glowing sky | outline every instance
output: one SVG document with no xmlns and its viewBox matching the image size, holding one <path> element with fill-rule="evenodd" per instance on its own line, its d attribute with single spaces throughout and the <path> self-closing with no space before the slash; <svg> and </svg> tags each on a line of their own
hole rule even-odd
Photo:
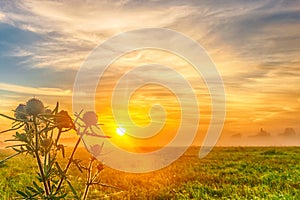
<svg viewBox="0 0 300 200">
<path fill-rule="evenodd" d="M 56 101 L 60 102 L 63 108 L 71 111 L 71 106 L 73 85 L 77 71 L 91 51 L 102 42 L 114 35 L 126 31 L 140 28 L 155 27 L 168 28 L 182 33 L 192 38 L 202 45 L 213 60 L 223 78 L 227 101 L 227 116 L 220 142 L 229 140 L 232 135 L 240 133 L 244 136 L 256 134 L 262 126 L 274 136 L 284 131 L 286 127 L 294 128 L 300 134 L 300 13 L 300 1 L 290 1 L 271 0 L 261 1 L 243 1 L 237 0 L 221 1 L 173 1 L 136 1 L 132 0 L 112 1 L 44 1 L 32 0 L 16 1 L 2 0 L 0 4 L 0 112 L 6 114 L 12 114 L 11 110 L 31 97 L 35 96 L 43 100 L 46 105 L 54 105 Z M 203 138 L 209 119 L 210 110 L 209 99 L 205 85 L 201 79 L 194 79 L 193 73 L 183 61 L 161 52 L 144 51 L 130 54 L 122 60 L 116 61 L 115 66 L 130 66 L 129 61 L 141 64 L 151 60 L 168 64 L 173 63 L 173 67 L 179 71 L 186 74 L 187 79 L 197 86 L 196 90 L 202 112 L 203 121 L 200 125 L 199 138 Z M 132 103 L 141 107 L 132 108 L 133 120 L 141 124 L 147 124 L 148 120 L 147 115 L 149 104 L 143 104 L 146 95 L 148 103 L 161 100 L 166 109 L 170 111 L 168 122 L 170 126 L 164 131 L 169 132 L 177 127 L 178 110 L 176 101 L 168 91 L 164 92 L 154 87 L 146 88 L 143 95 L 136 94 L 132 99 Z M 111 119 L 108 102 L 105 98 L 111 87 L 122 71 L 112 71 L 107 72 L 107 90 L 99 90 L 97 107 L 100 113 L 100 119 L 106 123 L 110 123 Z M 1 129 L 7 126 L 8 122 L 1 119 L 0 124 Z M 166 140 L 159 140 L 164 144 Z"/>
</svg>

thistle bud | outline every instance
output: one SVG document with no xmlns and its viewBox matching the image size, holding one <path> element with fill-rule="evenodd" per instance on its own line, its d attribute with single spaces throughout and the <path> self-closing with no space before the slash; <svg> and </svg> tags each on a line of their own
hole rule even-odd
<svg viewBox="0 0 300 200">
<path fill-rule="evenodd" d="M 90 151 L 94 157 L 96 157 L 100 155 L 102 150 L 103 146 L 99 145 L 100 144 L 96 144 L 92 146 L 90 146 Z"/>
<path fill-rule="evenodd" d="M 88 127 L 93 125 L 96 126 L 97 126 L 98 118 L 98 117 L 95 112 L 91 111 L 86 112 L 83 116 L 83 119 L 82 120 Z"/>
<path fill-rule="evenodd" d="M 103 170 L 104 169 L 104 165 L 101 163 L 100 162 L 97 166 L 97 169 L 99 172 Z"/>
<path fill-rule="evenodd" d="M 74 125 L 71 117 L 69 116 L 67 111 L 61 110 L 63 111 L 61 111 L 54 116 L 55 122 L 56 122 L 56 126 L 60 129 L 65 128 L 74 128 Z"/>
<path fill-rule="evenodd" d="M 42 146 L 46 149 L 52 144 L 52 140 L 48 138 L 44 139 L 41 141 L 41 146 Z"/>
</svg>

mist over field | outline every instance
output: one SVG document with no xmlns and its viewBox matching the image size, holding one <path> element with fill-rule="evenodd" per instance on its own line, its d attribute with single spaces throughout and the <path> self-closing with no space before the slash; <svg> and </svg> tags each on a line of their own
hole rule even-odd
<svg viewBox="0 0 300 200">
<path fill-rule="evenodd" d="M 217 142 L 216 146 L 222 146 L 226 147 L 234 146 L 238 147 L 239 146 L 272 146 L 276 147 L 285 146 L 300 146 L 300 136 L 298 133 L 297 135 L 287 136 L 280 135 L 260 136 L 253 136 L 233 135 L 232 137 L 228 138 L 222 138 L 222 134 L 221 139 Z M 65 145 L 69 147 L 73 146 L 76 141 L 76 138 L 72 137 L 64 137 L 66 138 L 61 138 L 61 140 Z M 132 144 L 132 149 L 136 149 L 134 150 L 139 151 L 142 149 L 146 149 L 152 152 L 153 148 L 148 148 L 151 147 L 156 147 L 156 145 L 154 144 L 150 144 L 146 146 L 142 147 L 137 145 Z M 0 141 L 0 148 L 2 149 L 9 145 L 13 144 L 14 143 Z M 198 141 L 193 144 L 193 146 L 198 146 L 200 149 L 200 145 L 201 146 L 199 141 Z"/>
</svg>

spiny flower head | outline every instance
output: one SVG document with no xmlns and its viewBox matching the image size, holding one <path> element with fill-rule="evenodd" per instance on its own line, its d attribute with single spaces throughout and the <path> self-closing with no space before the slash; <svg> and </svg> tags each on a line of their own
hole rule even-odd
<svg viewBox="0 0 300 200">
<path fill-rule="evenodd" d="M 26 105 L 22 104 L 18 104 L 20 105 L 15 109 L 15 115 L 14 113 L 15 118 L 19 120 L 23 120 L 27 119 L 26 112 L 26 108 L 25 110 Z"/>
<path fill-rule="evenodd" d="M 39 114 L 44 112 L 45 109 L 44 106 L 43 102 L 40 100 L 35 98 L 31 98 L 33 99 L 28 100 L 26 104 L 26 112 L 28 115 L 32 115 L 35 116 Z"/>
</svg>

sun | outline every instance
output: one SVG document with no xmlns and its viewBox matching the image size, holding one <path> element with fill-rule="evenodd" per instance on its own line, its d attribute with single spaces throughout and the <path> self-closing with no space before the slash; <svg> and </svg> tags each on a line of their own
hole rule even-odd
<svg viewBox="0 0 300 200">
<path fill-rule="evenodd" d="M 117 134 L 120 136 L 124 136 L 126 131 L 124 128 L 120 127 L 119 126 L 116 130 Z"/>
</svg>

